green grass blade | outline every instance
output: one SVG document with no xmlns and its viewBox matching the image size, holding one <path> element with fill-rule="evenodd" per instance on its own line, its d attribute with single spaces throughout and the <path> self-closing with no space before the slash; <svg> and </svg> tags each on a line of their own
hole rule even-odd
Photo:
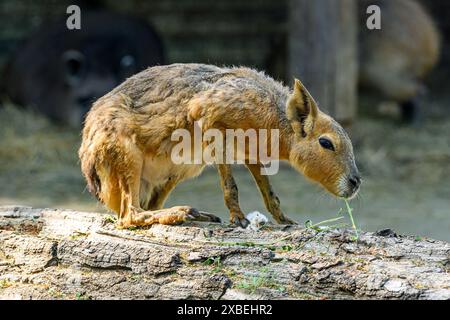
<svg viewBox="0 0 450 320">
<path fill-rule="evenodd" d="M 359 239 L 359 235 L 358 230 L 355 223 L 352 212 L 353 212 L 353 209 L 351 208 L 349 203 L 347 199 L 344 199 L 345 205 L 346 203 L 347 212 L 350 218 L 352 225 L 353 228 L 355 232 L 356 236 L 356 240 Z"/>
</svg>

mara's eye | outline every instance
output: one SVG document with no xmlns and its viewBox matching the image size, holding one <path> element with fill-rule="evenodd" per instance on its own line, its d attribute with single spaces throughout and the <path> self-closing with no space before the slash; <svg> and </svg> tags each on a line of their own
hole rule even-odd
<svg viewBox="0 0 450 320">
<path fill-rule="evenodd" d="M 335 150 L 334 146 L 332 142 L 326 138 L 320 138 L 319 141 L 320 145 L 324 148 L 330 150 L 335 151 Z"/>
</svg>

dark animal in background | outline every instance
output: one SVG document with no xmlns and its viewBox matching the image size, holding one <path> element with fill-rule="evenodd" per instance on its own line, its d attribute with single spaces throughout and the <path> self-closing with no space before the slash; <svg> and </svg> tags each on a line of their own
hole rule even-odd
<svg viewBox="0 0 450 320">
<path fill-rule="evenodd" d="M 100 12 L 82 12 L 82 30 L 67 30 L 65 19 L 45 26 L 20 47 L 9 63 L 3 78 L 5 93 L 14 103 L 31 108 L 43 113 L 57 122 L 79 127 L 92 102 L 102 96 L 130 76 L 150 66 L 164 64 L 164 55 L 162 42 L 154 30 L 145 22 L 135 18 L 112 13 Z"/>
<path fill-rule="evenodd" d="M 408 122 L 416 122 L 421 119 L 419 105 L 420 97 L 425 91 L 424 79 L 438 61 L 440 50 L 440 37 L 437 27 L 432 19 L 418 2 L 413 0 L 363 0 L 358 2 L 360 6 L 361 27 L 360 40 L 360 84 L 376 92 L 380 98 L 397 102 L 401 107 L 403 119 Z M 382 30 L 368 30 L 365 26 L 367 17 L 366 10 L 368 6 L 373 4 L 379 6 L 381 10 Z"/>
</svg>

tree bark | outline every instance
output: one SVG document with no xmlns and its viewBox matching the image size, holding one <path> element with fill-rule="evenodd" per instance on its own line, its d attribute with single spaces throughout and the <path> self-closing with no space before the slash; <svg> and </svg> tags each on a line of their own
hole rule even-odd
<svg viewBox="0 0 450 320">
<path fill-rule="evenodd" d="M 356 117 L 357 105 L 357 87 L 358 67 L 357 44 L 357 10 L 356 1 L 352 0 L 289 0 L 289 24 L 288 74 L 301 80 L 316 99 L 322 109 L 344 124 L 348 124 Z"/>
<path fill-rule="evenodd" d="M 35 209 L 24 207 L 1 207 L 0 212 L 0 299 L 241 299 L 251 298 L 260 299 L 450 299 L 450 244 L 445 242 L 397 235 L 390 230 L 377 233 L 362 232 L 358 241 L 352 240 L 352 232 L 347 230 L 320 231 L 298 227 L 290 227 L 268 224 L 257 232 L 220 224 L 192 223 L 176 226 L 155 225 L 147 229 L 118 230 L 109 215 L 65 210 Z"/>
</svg>

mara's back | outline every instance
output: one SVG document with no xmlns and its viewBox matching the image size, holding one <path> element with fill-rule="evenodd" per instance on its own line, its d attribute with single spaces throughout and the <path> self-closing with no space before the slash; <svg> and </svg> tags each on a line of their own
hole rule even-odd
<svg viewBox="0 0 450 320">
<path fill-rule="evenodd" d="M 169 65 L 152 67 L 145 70 L 128 79 L 105 96 L 107 98 L 119 94 L 123 94 L 131 99 L 133 108 L 137 109 L 169 99 L 179 102 L 183 102 L 188 100 L 198 93 L 213 90 L 221 91 L 225 94 L 236 94 L 248 90 L 253 90 L 262 96 L 269 97 L 276 99 L 286 98 L 289 90 L 280 83 L 274 80 L 263 73 L 246 67 L 233 67 L 229 68 L 203 64 L 173 64 Z"/>
<path fill-rule="evenodd" d="M 107 96 L 119 94 L 123 94 L 129 97 L 133 101 L 135 108 L 145 104 L 165 100 L 163 99 L 183 93 L 184 96 L 189 93 L 192 95 L 200 91 L 205 90 L 214 82 L 224 74 L 227 70 L 212 65 L 196 64 L 173 64 L 169 65 L 151 67 L 129 78 L 123 83 L 110 92 Z"/>
</svg>

